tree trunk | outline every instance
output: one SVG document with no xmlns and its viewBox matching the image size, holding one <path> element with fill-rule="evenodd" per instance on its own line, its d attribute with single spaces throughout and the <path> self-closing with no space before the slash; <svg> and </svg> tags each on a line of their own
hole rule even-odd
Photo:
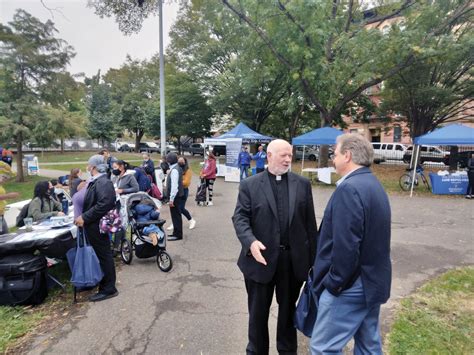
<svg viewBox="0 0 474 355">
<path fill-rule="evenodd" d="M 140 130 L 138 130 L 136 131 L 135 144 L 135 152 L 137 153 L 139 152 L 140 144 L 142 138 L 144 134 L 144 131 Z"/>
<path fill-rule="evenodd" d="M 64 152 L 64 139 L 62 136 L 60 139 L 60 153 L 63 154 Z"/>
<path fill-rule="evenodd" d="M 181 136 L 178 136 L 178 147 L 177 147 L 179 155 L 180 155 L 182 154 L 181 149 Z"/>
<path fill-rule="evenodd" d="M 327 145 L 322 145 L 320 146 L 319 155 L 319 167 L 328 167 L 328 166 L 329 158 L 328 160 L 329 146 Z M 321 121 L 321 128 L 329 126 L 329 123 L 327 123 L 332 121 L 330 117 L 324 117 L 329 115 L 324 114 Z"/>
<path fill-rule="evenodd" d="M 17 140 L 17 171 L 16 182 L 24 182 L 24 175 L 22 163 L 23 158 L 22 143 L 22 137 L 20 132 L 18 139 Z"/>
</svg>

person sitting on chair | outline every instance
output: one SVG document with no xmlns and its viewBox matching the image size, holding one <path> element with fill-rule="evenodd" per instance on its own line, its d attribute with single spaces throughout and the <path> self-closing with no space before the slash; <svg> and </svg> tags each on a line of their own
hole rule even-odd
<svg viewBox="0 0 474 355">
<path fill-rule="evenodd" d="M 54 216 L 64 216 L 61 203 L 51 197 L 54 192 L 54 188 L 50 181 L 41 181 L 36 184 L 34 191 L 34 197 L 30 203 L 27 216 L 33 218 L 33 221 L 38 221 Z"/>
</svg>

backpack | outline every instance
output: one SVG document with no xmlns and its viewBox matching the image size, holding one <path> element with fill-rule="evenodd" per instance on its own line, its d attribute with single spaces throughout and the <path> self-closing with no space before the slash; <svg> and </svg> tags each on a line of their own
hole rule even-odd
<svg viewBox="0 0 474 355">
<path fill-rule="evenodd" d="M 28 203 L 22 207 L 19 214 L 16 218 L 16 227 L 23 227 L 24 225 L 24 218 L 27 218 L 28 214 L 28 210 L 30 205 L 30 203 Z"/>
<path fill-rule="evenodd" d="M 24 205 L 21 209 L 19 214 L 16 218 L 16 227 L 23 227 L 24 225 L 24 218 L 27 218 L 28 216 L 28 212 L 31 201 L 30 202 Z M 41 209 L 43 209 L 43 199 L 41 199 Z"/>
<path fill-rule="evenodd" d="M 151 187 L 151 180 L 146 174 L 143 168 L 137 167 L 133 170 L 135 170 L 135 177 L 139 185 L 139 190 L 145 192 L 147 192 Z"/>
</svg>

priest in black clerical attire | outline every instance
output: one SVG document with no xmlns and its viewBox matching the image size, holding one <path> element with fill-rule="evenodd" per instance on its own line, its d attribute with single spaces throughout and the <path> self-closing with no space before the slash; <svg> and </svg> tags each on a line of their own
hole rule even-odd
<svg viewBox="0 0 474 355">
<path fill-rule="evenodd" d="M 233 217 L 234 228 L 242 247 L 238 265 L 244 276 L 248 299 L 249 320 L 247 354 L 269 354 L 269 342 L 268 319 L 274 292 L 278 303 L 278 313 L 276 346 L 278 353 L 297 354 L 297 337 L 293 322 L 295 306 L 302 285 L 314 260 L 317 234 L 317 228 L 314 210 L 311 185 L 308 179 L 289 172 L 292 159 L 292 146 L 284 140 L 274 140 L 267 147 L 268 167 L 266 171 L 241 181 L 238 199 Z"/>
</svg>

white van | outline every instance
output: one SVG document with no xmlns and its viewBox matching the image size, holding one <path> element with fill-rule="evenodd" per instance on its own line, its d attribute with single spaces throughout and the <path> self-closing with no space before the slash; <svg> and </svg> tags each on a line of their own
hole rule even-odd
<svg viewBox="0 0 474 355">
<path fill-rule="evenodd" d="M 407 150 L 407 146 L 400 143 L 390 143 L 372 142 L 373 150 L 374 148 L 374 153 L 379 155 L 383 157 L 387 160 L 402 160 L 406 150 Z"/>
</svg>

